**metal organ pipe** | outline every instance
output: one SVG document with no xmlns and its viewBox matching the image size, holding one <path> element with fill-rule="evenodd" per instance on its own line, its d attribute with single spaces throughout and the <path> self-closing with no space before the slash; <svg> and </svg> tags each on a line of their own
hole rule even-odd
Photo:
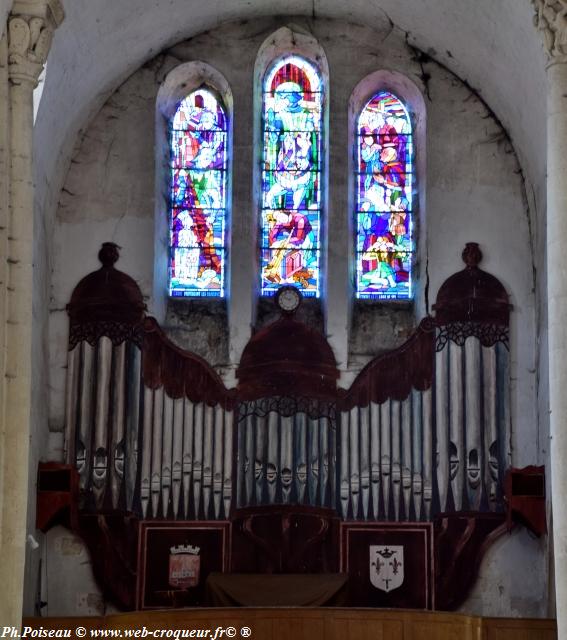
<svg viewBox="0 0 567 640">
<path fill-rule="evenodd" d="M 204 408 L 205 417 L 203 431 L 203 458 L 202 471 L 203 511 L 203 519 L 209 519 L 209 512 L 211 505 L 212 479 L 213 472 L 212 468 L 213 462 L 213 439 L 215 424 L 215 413 L 213 407 L 206 405 Z"/>
<path fill-rule="evenodd" d="M 203 457 L 203 437 L 204 407 L 202 403 L 197 403 L 194 408 L 194 421 L 193 425 L 194 429 L 193 452 L 193 472 L 192 485 L 193 495 L 194 519 L 200 519 L 201 493 L 202 487 Z"/>
<path fill-rule="evenodd" d="M 124 476 L 125 480 L 125 488 L 126 508 L 129 512 L 134 510 L 134 499 L 136 492 L 136 480 L 138 469 L 138 454 L 140 423 L 141 389 L 142 385 L 141 376 L 141 350 L 135 345 L 131 343 L 126 345 L 127 373 L 125 380 L 126 406 L 125 425 L 126 433 L 124 434 L 125 450 L 124 454 L 126 467 Z"/>
<path fill-rule="evenodd" d="M 281 502 L 289 504 L 291 500 L 291 491 L 293 479 L 293 473 L 292 469 L 293 465 L 292 460 L 293 453 L 292 449 L 293 437 L 293 428 L 294 424 L 291 417 L 285 416 L 280 416 L 279 423 L 280 455 L 280 460 Z"/>
<path fill-rule="evenodd" d="M 482 381 L 484 420 L 484 455 L 485 467 L 484 471 L 486 480 L 490 508 L 494 510 L 498 492 L 497 488 L 499 477 L 498 443 L 497 408 L 496 362 L 496 348 L 482 347 Z"/>
<path fill-rule="evenodd" d="M 234 411 L 224 411 L 225 425 L 224 452 L 223 479 L 223 492 L 224 514 L 225 519 L 229 517 L 230 509 L 232 504 L 233 488 L 233 439 L 234 415 Z"/>
<path fill-rule="evenodd" d="M 163 517 L 167 517 L 168 515 L 172 483 L 172 461 L 173 439 L 173 399 L 164 393 L 163 406 L 162 433 L 162 456 L 160 473 L 161 477 L 161 501 L 162 507 L 161 512 Z"/>
<path fill-rule="evenodd" d="M 402 444 L 401 467 L 401 484 L 403 495 L 403 511 L 398 519 L 409 520 L 412 484 L 411 480 L 412 476 L 411 470 L 412 466 L 411 445 L 411 437 L 413 425 L 412 420 L 412 402 L 413 396 L 411 395 L 401 403 L 401 432 Z"/>
<path fill-rule="evenodd" d="M 151 463 L 152 441 L 153 405 L 153 398 L 154 392 L 150 389 L 144 386 L 144 392 L 142 442 L 142 460 L 141 479 L 140 494 L 142 513 L 144 518 L 148 517 L 151 485 Z"/>
<path fill-rule="evenodd" d="M 172 477 L 172 506 L 174 519 L 178 518 L 182 508 L 181 493 L 183 478 L 183 443 L 184 421 L 184 399 L 178 398 L 173 401 L 173 443 L 171 469 Z"/>
<path fill-rule="evenodd" d="M 359 412 L 360 424 L 360 452 L 361 462 L 360 485 L 360 493 L 362 504 L 363 519 L 367 520 L 369 516 L 370 488 L 370 439 L 369 416 L 368 408 L 364 408 Z"/>
<path fill-rule="evenodd" d="M 400 447 L 401 411 L 400 402 L 394 399 L 391 403 L 391 431 L 392 435 L 391 442 L 391 457 L 392 463 L 391 470 L 392 486 L 394 509 L 394 520 L 398 522 L 400 514 L 401 480 L 401 452 Z"/>
<path fill-rule="evenodd" d="M 224 431 L 224 415 L 221 407 L 218 406 L 213 409 L 214 413 L 213 456 L 213 469 L 212 473 L 214 518 L 219 520 L 221 512 L 223 479 L 222 465 L 223 459 Z"/>
<path fill-rule="evenodd" d="M 308 467 L 308 458 L 306 417 L 305 414 L 298 414 L 296 417 L 295 427 L 294 450 L 297 451 L 295 474 L 295 488 L 297 499 L 300 504 L 304 503 L 308 476 L 307 465 Z"/>
<path fill-rule="evenodd" d="M 423 476 L 423 502 L 425 510 L 425 519 L 429 519 L 431 515 L 433 492 L 433 470 L 434 456 L 433 435 L 434 431 L 433 424 L 432 390 L 430 389 L 422 393 L 422 423 L 423 427 L 422 452 Z"/>
<path fill-rule="evenodd" d="M 193 403 L 186 399 L 183 399 L 183 443 L 182 458 L 183 494 L 184 498 L 183 507 L 184 516 L 188 519 L 190 513 L 189 509 L 192 483 L 193 465 L 193 453 L 194 421 L 195 409 Z"/>
<path fill-rule="evenodd" d="M 372 513 L 374 518 L 378 518 L 379 510 L 381 485 L 380 466 L 380 410 L 378 404 L 371 402 L 368 409 L 370 426 L 370 459 L 371 481 L 372 503 Z"/>
<path fill-rule="evenodd" d="M 80 487 L 84 490 L 90 490 L 92 481 L 93 434 L 92 429 L 92 407 L 93 403 L 92 390 L 96 376 L 94 365 L 94 348 L 88 342 L 81 342 L 81 369 L 78 426 L 77 431 L 79 435 L 76 450 L 76 462 L 80 477 Z"/>
<path fill-rule="evenodd" d="M 509 355 L 505 344 L 482 346 L 478 337 L 471 336 L 461 342 L 446 340 L 435 356 L 433 386 L 423 391 L 411 389 L 406 399 L 387 399 L 339 412 L 336 419 L 307 413 L 287 404 L 280 413 L 275 398 L 245 404 L 236 424 L 234 410 L 170 396 L 164 386 L 152 390 L 142 382 L 141 349 L 128 341 L 114 346 L 108 337 L 100 338 L 94 347 L 82 341 L 69 354 L 66 405 L 67 427 L 67 456 L 78 466 L 86 509 L 114 508 L 138 511 L 143 518 L 205 519 L 228 518 L 235 498 L 236 506 L 283 503 L 335 507 L 344 519 L 371 520 L 429 520 L 441 510 L 501 509 L 502 470 L 509 464 L 509 399 L 508 395 Z M 232 442 L 236 432 L 236 458 Z"/>
<path fill-rule="evenodd" d="M 356 407 L 350 410 L 349 423 L 350 428 L 349 435 L 350 461 L 350 496 L 352 511 L 352 518 L 358 519 L 360 503 L 360 472 L 359 449 L 359 436 L 358 409 Z"/>
<path fill-rule="evenodd" d="M 65 459 L 70 462 L 78 466 L 77 453 L 77 441 L 80 436 L 80 431 L 77 422 L 77 410 L 80 378 L 81 356 L 81 352 L 82 348 L 80 344 L 68 352 L 67 363 L 67 379 L 66 394 L 65 417 L 66 422 L 65 441 Z"/>
<path fill-rule="evenodd" d="M 481 440 L 482 436 L 481 411 L 481 377 L 482 373 L 480 355 L 481 345 L 477 338 L 468 338 L 465 342 L 465 360 L 466 380 L 465 384 L 466 406 L 465 424 L 466 428 L 466 462 L 467 484 L 469 499 L 469 508 L 476 510 L 480 509 L 483 489 L 483 478 L 482 474 L 483 464 L 483 456 Z"/>
<path fill-rule="evenodd" d="M 449 351 L 450 390 L 449 405 L 450 428 L 449 459 L 450 480 L 455 511 L 461 510 L 465 480 L 465 454 L 464 431 L 465 425 L 464 421 L 463 352 L 462 348 L 450 341 L 446 347 Z"/>
<path fill-rule="evenodd" d="M 439 510 L 444 512 L 447 508 L 447 500 L 449 484 L 449 439 L 448 435 L 449 421 L 449 393 L 450 385 L 448 359 L 449 350 L 445 349 L 436 353 L 435 386 L 435 405 L 436 409 L 435 418 L 436 431 L 435 429 L 436 440 L 435 461 L 439 502 Z"/>
<path fill-rule="evenodd" d="M 126 368 L 126 343 L 123 342 L 113 348 L 112 379 L 112 422 L 110 438 L 110 451 L 112 463 L 110 466 L 110 470 L 112 505 L 114 509 L 118 509 L 121 488 L 125 475 L 125 418 L 126 388 L 125 381 L 127 373 Z"/>
<path fill-rule="evenodd" d="M 383 495 L 383 513 L 386 520 L 389 518 L 390 494 L 391 467 L 390 428 L 390 401 L 386 400 L 380 407 L 380 433 L 381 455 L 381 480 Z"/>
</svg>

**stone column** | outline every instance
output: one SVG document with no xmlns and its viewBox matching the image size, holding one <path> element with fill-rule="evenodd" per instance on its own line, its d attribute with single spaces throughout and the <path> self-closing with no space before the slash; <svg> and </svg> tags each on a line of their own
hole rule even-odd
<svg viewBox="0 0 567 640">
<path fill-rule="evenodd" d="M 567 638 L 567 397 L 567 122 L 567 0 L 533 0 L 536 11 L 535 24 L 542 33 L 549 60 L 547 68 L 547 236 L 548 314 L 551 462 L 551 483 L 553 518 L 553 540 L 555 571 L 556 606 L 559 638 Z"/>
<path fill-rule="evenodd" d="M 0 560 L 2 588 L 0 599 L 0 619 L 3 625 L 20 626 L 22 609 L 28 491 L 31 387 L 32 281 L 33 211 L 34 200 L 32 174 L 33 92 L 47 57 L 54 29 L 62 22 L 63 12 L 59 0 L 15 0 L 8 22 L 9 134 L 9 191 L 8 234 L 4 249 L 7 266 L 4 301 L 4 360 L 2 369 L 2 392 L 3 406 L 0 415 L 0 444 L 2 451 L 1 490 L 3 497 L 0 519 Z"/>
</svg>

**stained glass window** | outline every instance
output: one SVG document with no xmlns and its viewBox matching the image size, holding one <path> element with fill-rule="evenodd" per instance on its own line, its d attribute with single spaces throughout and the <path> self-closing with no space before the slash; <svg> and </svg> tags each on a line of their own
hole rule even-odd
<svg viewBox="0 0 567 640">
<path fill-rule="evenodd" d="M 319 267 L 320 257 L 321 185 L 321 139 L 323 104 L 323 87 L 319 73 L 312 64 L 297 56 L 288 56 L 276 64 L 265 74 L 263 90 L 263 152 L 261 226 L 261 295 L 273 295 L 281 285 L 294 285 L 306 296 L 318 296 L 320 287 Z"/>
<path fill-rule="evenodd" d="M 200 88 L 189 95 L 181 102 L 171 122 L 170 136 L 171 169 L 170 196 L 171 200 L 170 215 L 170 295 L 177 297 L 224 297 L 226 201 L 227 181 L 227 120 L 220 102 L 212 92 L 204 88 Z"/>
<path fill-rule="evenodd" d="M 380 91 L 363 108 L 357 123 L 356 194 L 356 293 L 358 298 L 383 299 L 408 299 L 412 297 L 411 265 L 413 248 L 412 233 L 412 193 L 414 180 L 412 130 L 409 114 L 403 103 L 394 95 L 386 91 Z"/>
</svg>

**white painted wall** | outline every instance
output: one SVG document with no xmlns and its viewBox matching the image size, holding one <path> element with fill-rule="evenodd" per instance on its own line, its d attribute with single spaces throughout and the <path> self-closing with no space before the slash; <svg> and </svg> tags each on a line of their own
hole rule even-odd
<svg viewBox="0 0 567 640">
<path fill-rule="evenodd" d="M 547 592 L 546 573 L 541 571 L 542 559 L 546 552 L 546 539 L 537 539 L 525 529 L 521 528 L 501 537 L 489 548 L 480 568 L 478 579 L 471 592 L 467 601 L 459 610 L 464 613 L 492 617 L 510 616 L 527 618 L 533 617 L 552 616 L 547 610 Z"/>
<path fill-rule="evenodd" d="M 4 26 L 6 23 L 6 19 L 9 11 L 10 11 L 13 1 L 14 0 L 0 0 L 0 25 L 3 25 L 0 29 L 0 35 L 4 34 Z"/>
<path fill-rule="evenodd" d="M 154 266 L 154 139 L 155 101 L 161 80 L 174 65 L 189 60 L 205 60 L 225 77 L 232 89 L 234 109 L 233 211 L 240 211 L 235 233 L 251 235 L 255 222 L 246 213 L 254 209 L 256 195 L 252 191 L 253 127 L 253 72 L 257 50 L 268 35 L 288 21 L 310 31 L 324 49 L 329 65 L 330 126 L 328 238 L 335 276 L 328 286 L 327 323 L 344 369 L 349 325 L 343 320 L 333 323 L 348 296 L 349 212 L 348 135 L 348 103 L 353 90 L 363 78 L 381 68 L 405 74 L 425 95 L 427 114 L 426 183 L 421 185 L 427 225 L 424 255 L 420 256 L 422 269 L 429 258 L 430 304 L 443 280 L 461 267 L 460 254 L 466 241 L 478 241 L 486 258 L 481 266 L 501 279 L 510 293 L 514 307 L 512 318 L 513 436 L 514 464 L 521 466 L 543 459 L 545 422 L 538 422 L 536 301 L 530 221 L 518 156 L 526 173 L 536 182 L 541 176 L 540 122 L 537 118 L 541 96 L 527 95 L 515 105 L 513 89 L 501 96 L 502 83 L 491 83 L 493 70 L 482 51 L 474 71 L 511 132 L 516 146 L 512 147 L 503 128 L 469 86 L 436 61 L 417 59 L 402 31 L 392 28 L 381 12 L 367 9 L 373 28 L 337 20 L 296 18 L 287 21 L 269 18 L 223 25 L 179 44 L 134 72 L 111 96 L 105 99 L 117 78 L 126 74 L 134 63 L 133 29 L 147 28 L 146 53 L 156 39 L 164 43 L 169 32 L 163 16 L 151 27 L 142 13 L 123 18 L 122 60 L 111 60 L 88 38 L 79 46 L 65 33 L 50 68 L 36 127 L 38 219 L 44 230 L 38 233 L 37 257 L 44 269 L 37 270 L 38 299 L 47 302 L 46 287 L 49 283 L 49 421 L 52 432 L 62 430 L 67 324 L 64 308 L 78 279 L 97 267 L 96 253 L 102 241 L 113 240 L 123 247 L 119 267 L 137 279 L 152 311 Z M 520 536 L 519 542 L 499 545 L 498 561 L 488 559 L 482 574 L 488 594 L 498 583 L 500 572 L 511 566 L 526 568 L 541 586 L 547 583 L 544 546 L 526 544 Z M 419 37 L 440 44 L 434 56 L 459 68 L 466 78 L 472 67 L 461 41 L 449 28 L 442 35 L 420 2 L 412 7 L 423 19 Z M 515 604 L 524 593 L 517 581 L 509 581 L 493 606 L 477 594 L 464 609 L 494 615 L 514 615 L 523 613 Z M 462 6 L 459 21 L 468 17 L 487 28 L 485 37 L 496 36 L 485 1 L 477 3 L 477 12 Z M 74 109 L 67 122 L 59 121 L 68 107 L 54 91 L 54 78 L 60 80 L 60 92 L 65 96 L 70 78 L 76 80 Z M 528 31 L 530 12 L 504 1 L 518 32 Z M 78 75 L 85 47 L 101 56 L 87 79 Z M 240 318 L 230 326 L 234 338 L 243 345 L 249 336 L 251 318 Z M 525 606 L 531 615 L 545 615 L 547 602 L 538 591 Z M 525 47 L 533 52 L 527 67 L 540 68 L 536 42 L 526 37 Z M 69 604 L 50 615 L 78 614 L 72 595 L 58 600 Z M 91 6 L 79 17 L 74 6 L 67 8 L 69 22 L 79 29 Z M 526 101 L 532 105 L 533 127 L 522 128 Z M 236 251 L 233 255 L 233 277 L 239 278 L 238 265 L 250 257 Z M 401 14 L 400 3 L 384 2 L 402 22 L 415 18 Z M 74 138 L 75 129 L 100 107 L 80 136 Z M 115 37 L 102 31 L 105 14 L 95 28 L 102 40 Z M 505 65 L 509 51 L 500 51 L 494 66 Z M 454 10 L 440 1 L 449 21 L 458 18 Z M 362 16 L 362 6 L 352 3 L 353 21 Z M 68 581 L 69 595 L 81 589 L 73 577 Z M 245 17 L 249 9 L 233 2 L 234 10 Z M 348 384 L 355 371 L 344 371 L 343 384 Z M 56 219 L 51 224 L 51 209 L 58 200 Z M 67 161 L 71 139 L 74 144 L 70 166 Z M 116 20 L 123 6 L 110 9 Z M 52 142 L 49 164 L 45 142 Z M 299 12 L 303 3 L 288 3 Z M 170 12 L 182 11 L 173 4 Z"/>
</svg>

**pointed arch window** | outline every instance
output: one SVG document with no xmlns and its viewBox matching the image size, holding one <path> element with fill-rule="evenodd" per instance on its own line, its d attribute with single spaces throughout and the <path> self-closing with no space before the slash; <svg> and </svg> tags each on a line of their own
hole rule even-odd
<svg viewBox="0 0 567 640">
<path fill-rule="evenodd" d="M 411 120 L 407 108 L 398 97 L 387 91 L 379 91 L 365 104 L 358 118 L 356 136 L 355 180 L 356 188 L 356 296 L 361 299 L 400 300 L 412 298 L 413 217 L 413 196 L 415 176 L 413 159 L 414 155 Z"/>
<path fill-rule="evenodd" d="M 169 134 L 171 167 L 170 194 L 170 274 L 169 285 L 170 295 L 174 297 L 225 297 L 225 247 L 227 180 L 227 139 L 228 131 L 226 114 L 220 100 L 213 91 L 203 87 L 191 93 L 181 101 L 171 121 Z"/>
<path fill-rule="evenodd" d="M 321 169 L 324 89 L 320 73 L 312 63 L 296 55 L 283 58 L 267 70 L 263 83 L 263 144 L 261 220 L 261 293 L 266 296 L 273 295 L 281 285 L 293 285 L 300 289 L 304 295 L 318 297 L 320 290 Z"/>
</svg>

